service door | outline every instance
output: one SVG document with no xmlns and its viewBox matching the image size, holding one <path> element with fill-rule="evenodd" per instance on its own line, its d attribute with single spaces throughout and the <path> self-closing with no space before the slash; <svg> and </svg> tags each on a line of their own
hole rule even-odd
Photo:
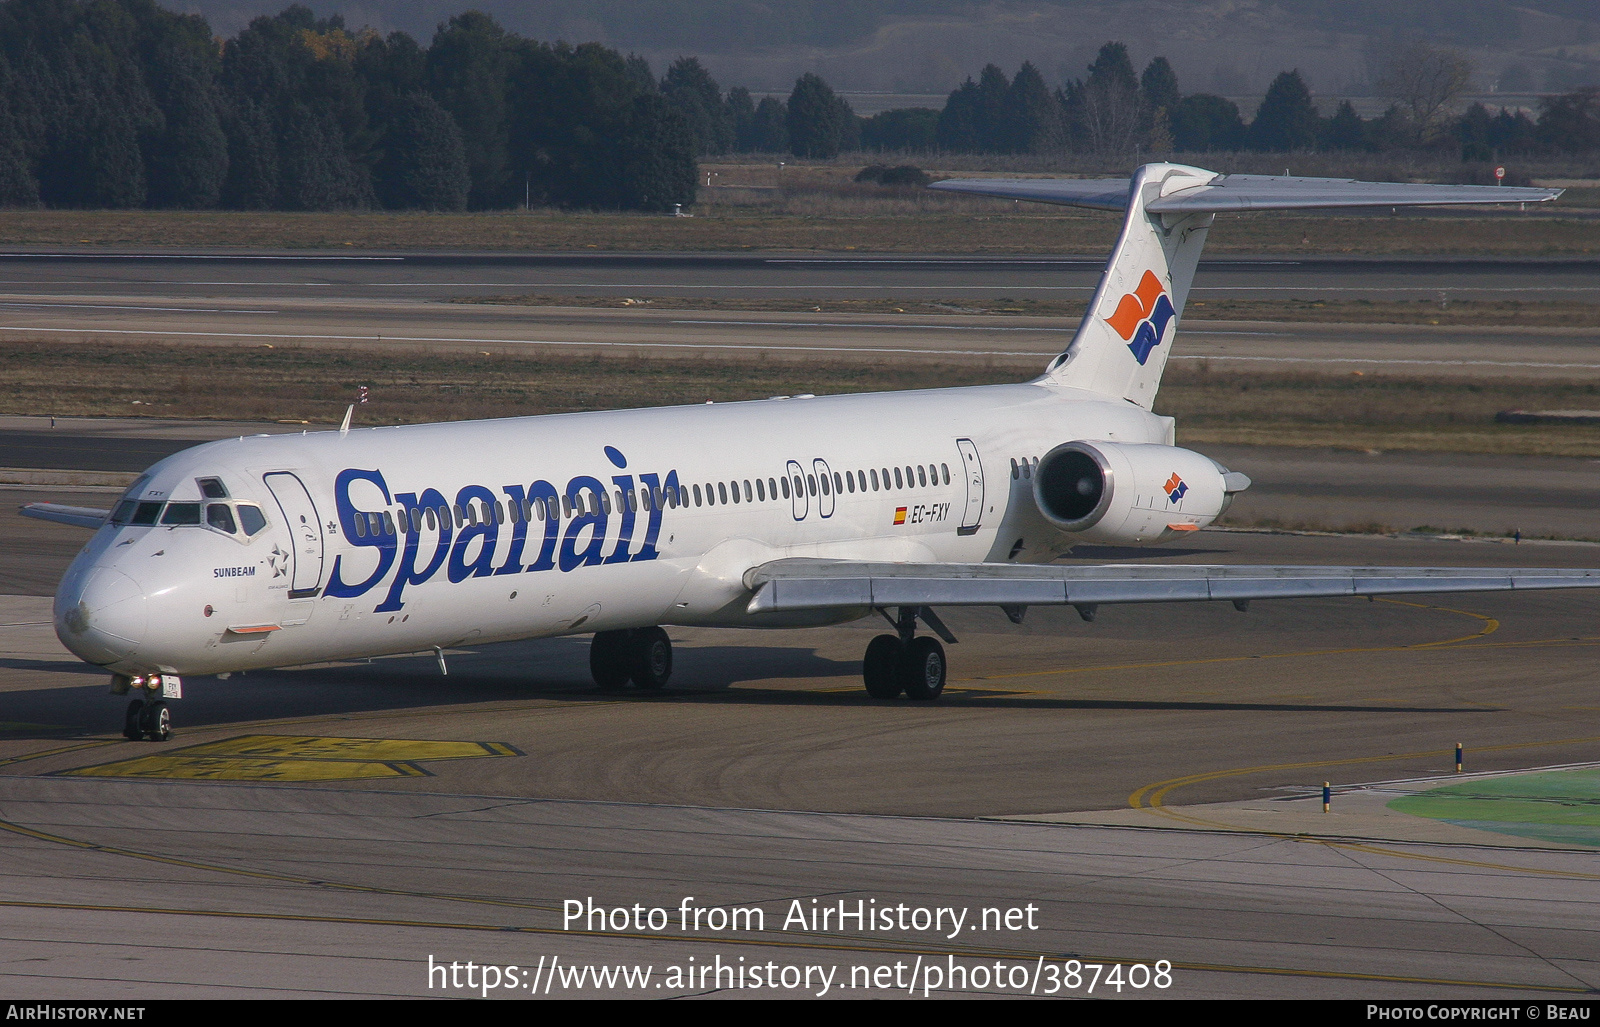
<svg viewBox="0 0 1600 1027">
<path fill-rule="evenodd" d="M 965 474 L 966 488 L 966 505 L 958 534 L 965 535 L 975 534 L 979 527 L 984 506 L 984 480 L 981 462 L 975 444 L 969 439 L 958 439 L 956 442 Z"/>
<path fill-rule="evenodd" d="M 787 461 L 786 472 L 790 480 L 793 518 L 797 521 L 804 520 L 808 514 L 809 506 L 805 483 L 805 473 L 800 463 L 794 460 Z"/>
<path fill-rule="evenodd" d="M 307 489 L 295 474 L 288 472 L 275 472 L 264 475 L 264 480 L 276 500 L 293 541 L 290 599 L 312 598 L 318 594 L 322 577 L 324 557 L 324 535 L 317 509 Z"/>
</svg>

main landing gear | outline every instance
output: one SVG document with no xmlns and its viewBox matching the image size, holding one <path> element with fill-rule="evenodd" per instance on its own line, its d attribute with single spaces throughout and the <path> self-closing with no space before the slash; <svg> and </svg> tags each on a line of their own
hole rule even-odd
<svg viewBox="0 0 1600 1027">
<path fill-rule="evenodd" d="M 641 689 L 657 690 L 663 687 L 671 676 L 673 660 L 670 638 L 660 626 L 648 628 L 597 632 L 593 638 L 590 655 L 591 674 L 596 684 L 605 689 L 620 688 L 630 680 Z"/>
<path fill-rule="evenodd" d="M 868 646 L 863 661 L 863 677 L 866 690 L 872 698 L 893 699 L 903 693 L 913 700 L 935 700 L 941 694 L 946 682 L 946 660 L 943 646 L 937 638 L 914 636 L 919 615 L 928 626 L 951 644 L 957 641 L 929 607 L 900 607 L 898 619 L 891 620 L 897 633 L 876 636 Z"/>
<path fill-rule="evenodd" d="M 113 679 L 113 694 L 127 694 L 130 690 L 143 693 L 144 698 L 134 698 L 126 709 L 123 732 L 124 737 L 130 740 L 148 739 L 152 741 L 163 742 L 171 738 L 171 714 L 166 702 L 156 696 L 161 694 L 162 684 L 161 675 L 151 675 L 145 678 L 129 678 L 120 675 Z"/>
</svg>

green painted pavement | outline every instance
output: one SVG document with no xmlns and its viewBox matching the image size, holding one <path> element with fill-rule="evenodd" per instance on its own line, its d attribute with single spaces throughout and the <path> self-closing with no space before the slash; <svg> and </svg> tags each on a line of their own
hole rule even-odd
<svg viewBox="0 0 1600 1027">
<path fill-rule="evenodd" d="M 1441 820 L 1464 827 L 1565 844 L 1576 844 L 1600 847 L 1600 768 L 1542 772 L 1484 779 L 1445 786 L 1390 801 L 1388 807 L 1399 812 Z"/>
</svg>

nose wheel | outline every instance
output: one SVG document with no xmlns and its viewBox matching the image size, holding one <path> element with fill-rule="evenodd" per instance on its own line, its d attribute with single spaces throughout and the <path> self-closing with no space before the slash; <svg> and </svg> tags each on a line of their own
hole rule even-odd
<svg viewBox="0 0 1600 1027">
<path fill-rule="evenodd" d="M 139 740 L 147 738 L 152 741 L 165 742 L 171 737 L 171 715 L 167 704 L 160 700 L 149 701 L 137 699 L 130 702 L 126 712 L 123 733 L 128 740 Z"/>
</svg>

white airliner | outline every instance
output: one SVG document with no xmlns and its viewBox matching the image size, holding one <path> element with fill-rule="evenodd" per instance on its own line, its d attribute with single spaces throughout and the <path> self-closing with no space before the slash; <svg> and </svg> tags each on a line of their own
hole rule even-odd
<svg viewBox="0 0 1600 1027">
<path fill-rule="evenodd" d="M 591 669 L 600 686 L 662 687 L 673 667 L 666 625 L 781 627 L 827 625 L 881 613 L 893 627 L 867 646 L 862 674 L 871 697 L 935 699 L 945 684 L 945 652 L 936 637 L 954 641 L 935 608 L 993 604 L 1020 622 L 1026 606 L 1073 604 L 1086 619 L 1103 603 L 1279 598 L 1600 586 L 1600 571 L 1358 567 L 1061 565 L 1050 562 L 1080 542 L 1148 545 L 1210 525 L 1250 480 L 1175 442 L 1174 421 L 1151 410 L 1208 227 L 1217 211 L 1544 201 L 1559 194 L 1545 189 L 1389 184 L 1236 175 L 1151 163 L 1125 181 L 983 180 L 937 182 L 939 189 L 1126 211 L 1124 229 L 1073 341 L 1039 378 L 1022 384 L 834 397 L 791 396 L 751 402 L 361 429 L 240 438 L 199 445 L 156 463 L 107 511 L 31 503 L 24 513 L 97 529 L 62 579 L 53 607 L 58 638 L 78 657 L 112 671 L 115 693 L 136 692 L 125 721 L 128 738 L 166 739 L 171 727 L 165 699 L 181 695 L 181 677 L 434 650 L 463 645 L 592 632 Z"/>
</svg>

